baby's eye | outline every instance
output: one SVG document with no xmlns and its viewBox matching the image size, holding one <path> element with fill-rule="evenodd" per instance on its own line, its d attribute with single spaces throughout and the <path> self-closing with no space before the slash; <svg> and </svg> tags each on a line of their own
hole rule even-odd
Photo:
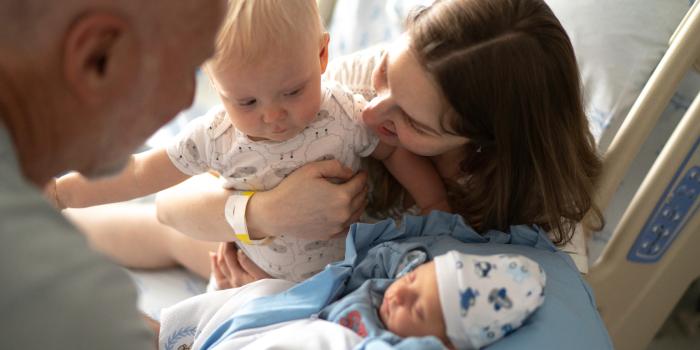
<svg viewBox="0 0 700 350">
<path fill-rule="evenodd" d="M 420 307 L 416 307 L 416 314 L 419 320 L 424 321 L 424 313 L 422 308 Z"/>
<path fill-rule="evenodd" d="M 295 96 L 299 94 L 300 94 L 303 89 L 304 88 L 299 88 L 290 92 L 285 93 L 284 95 L 287 96 Z"/>
<path fill-rule="evenodd" d="M 253 105 L 257 102 L 256 99 L 248 99 L 250 100 L 246 100 L 238 101 L 239 106 L 246 107 L 252 106 Z"/>
</svg>

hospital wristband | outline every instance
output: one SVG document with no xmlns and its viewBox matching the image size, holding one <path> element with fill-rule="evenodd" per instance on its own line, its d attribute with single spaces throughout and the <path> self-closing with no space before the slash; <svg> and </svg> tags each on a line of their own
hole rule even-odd
<svg viewBox="0 0 700 350">
<path fill-rule="evenodd" d="M 233 230 L 236 237 L 239 241 L 245 244 L 256 244 L 250 238 L 247 227 L 245 217 L 246 210 L 249 199 L 256 193 L 252 191 L 235 191 L 227 200 L 225 206 L 225 216 L 226 220 Z"/>
</svg>

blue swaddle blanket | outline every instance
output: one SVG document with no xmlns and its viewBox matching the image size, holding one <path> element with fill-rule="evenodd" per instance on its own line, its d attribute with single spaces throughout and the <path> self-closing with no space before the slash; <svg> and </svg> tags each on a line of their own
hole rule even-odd
<svg viewBox="0 0 700 350">
<path fill-rule="evenodd" d="M 411 260 L 408 255 L 417 251 L 425 253 L 429 259 L 452 250 L 479 255 L 500 254 L 521 254 L 539 263 L 547 275 L 546 299 L 543 305 L 515 332 L 491 345 L 490 349 L 527 348 L 612 349 L 610 339 L 596 310 L 592 293 L 568 255 L 556 249 L 541 229 L 525 226 L 512 226 L 508 234 L 492 230 L 482 236 L 463 222 L 461 216 L 438 212 L 425 217 L 405 216 L 401 226 L 397 228 L 391 219 L 374 224 L 356 224 L 351 227 L 347 239 L 345 260 L 328 265 L 322 272 L 280 294 L 259 298 L 247 304 L 219 326 L 204 343 L 202 349 L 211 349 L 237 331 L 254 328 L 291 320 L 318 317 L 327 306 L 359 288 L 369 279 L 380 279 L 384 289 Z M 358 348 L 442 348 L 441 343 L 434 337 L 397 339 L 389 335 L 368 336 Z"/>
</svg>

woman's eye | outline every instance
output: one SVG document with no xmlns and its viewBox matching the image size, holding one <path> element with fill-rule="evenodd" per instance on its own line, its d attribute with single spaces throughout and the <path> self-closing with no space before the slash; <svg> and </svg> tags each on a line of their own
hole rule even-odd
<svg viewBox="0 0 700 350">
<path fill-rule="evenodd" d="M 421 134 L 425 134 L 425 131 L 417 126 L 413 120 L 408 117 L 406 117 L 407 124 L 408 124 L 410 128 L 414 130 L 416 133 Z"/>
</svg>

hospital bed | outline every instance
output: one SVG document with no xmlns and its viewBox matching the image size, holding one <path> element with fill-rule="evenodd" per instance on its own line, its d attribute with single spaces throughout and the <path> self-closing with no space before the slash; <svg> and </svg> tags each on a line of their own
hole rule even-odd
<svg viewBox="0 0 700 350">
<path fill-rule="evenodd" d="M 700 216 L 697 209 L 699 205 L 689 186 L 700 163 L 700 111 L 700 98 L 696 97 L 700 80 L 697 76 L 688 78 L 687 73 L 698 54 L 700 39 L 697 3 L 688 11 L 693 1 L 618 1 L 616 6 L 629 8 L 616 11 L 594 9 L 608 7 L 609 1 L 572 2 L 568 0 L 550 0 L 550 4 L 572 37 L 581 68 L 587 97 L 587 107 L 595 135 L 605 156 L 604 175 L 599 188 L 598 202 L 605 211 L 608 223 L 604 234 L 587 234 L 593 238 L 586 242 L 584 235 L 577 235 L 575 246 L 566 248 L 593 288 L 600 312 L 617 349 L 642 349 L 648 344 L 686 288 L 700 273 L 700 262 L 693 261 L 693 253 L 700 250 Z M 182 271 L 173 270 L 162 273 L 135 272 L 137 284 L 143 292 L 142 307 L 154 317 L 160 308 L 203 290 L 205 282 Z M 381 40 L 383 35 L 394 35 L 384 30 L 358 35 L 364 43 L 342 42 L 343 28 L 353 31 L 372 29 L 357 20 L 358 16 L 330 18 L 330 29 L 333 36 L 331 54 L 335 56 L 358 49 L 352 45 L 368 45 L 372 39 Z M 635 35 L 632 21 L 645 23 L 646 29 L 654 31 L 655 38 L 665 43 L 685 11 L 687 15 L 665 56 L 642 93 L 639 91 L 668 46 L 647 47 L 652 40 L 640 33 Z M 637 184 L 647 172 L 643 163 L 651 163 L 656 156 L 655 146 L 648 147 L 647 137 L 655 138 L 659 128 L 671 130 L 686 109 L 687 113 L 641 185 Z M 623 15 L 615 20 L 619 27 L 633 27 L 619 38 L 616 31 L 607 32 L 597 24 L 580 24 L 570 19 L 592 17 L 600 21 L 601 15 Z M 621 47 L 614 57 L 600 57 L 587 39 L 594 35 L 608 36 L 608 41 Z M 371 1 L 394 13 L 386 23 L 395 24 L 403 5 L 422 1 Z M 321 1 L 322 8 L 332 14 L 334 5 L 351 7 L 358 11 L 358 0 Z M 617 40 L 636 41 L 647 46 L 625 50 L 627 43 L 617 44 Z M 666 18 L 671 25 L 654 27 L 656 17 Z M 601 73 L 614 59 L 617 71 Z M 634 14 L 635 10 L 652 4 L 658 8 Z M 166 298 L 153 295 L 169 289 Z M 635 155 L 645 153 L 647 160 L 641 161 Z M 666 138 L 660 137 L 656 144 L 663 145 Z M 623 66 L 629 70 L 620 73 Z M 683 95 L 677 89 L 686 89 Z M 592 264 L 588 271 L 589 257 Z"/>
</svg>

